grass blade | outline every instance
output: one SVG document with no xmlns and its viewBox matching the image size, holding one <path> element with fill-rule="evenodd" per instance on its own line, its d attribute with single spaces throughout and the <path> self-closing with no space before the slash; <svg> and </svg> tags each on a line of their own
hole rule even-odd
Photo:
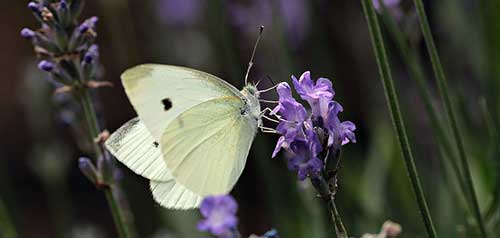
<svg viewBox="0 0 500 238">
<path fill-rule="evenodd" d="M 399 142 L 408 174 L 418 205 L 423 221 L 429 237 L 434 238 L 437 236 L 424 194 L 421 187 L 418 174 L 412 154 L 409 142 L 406 133 L 404 122 L 399 108 L 399 104 L 391 74 L 384 43 L 375 10 L 371 0 L 361 0 L 365 16 L 367 21 L 378 66 L 387 101 L 396 132 L 397 132 Z"/>
<path fill-rule="evenodd" d="M 453 137 L 454 137 L 459 154 L 459 158 L 463 169 L 465 184 L 469 191 L 470 201 L 476 221 L 480 229 L 481 237 L 486 238 L 487 235 L 477 198 L 472 180 L 472 176 L 470 170 L 469 162 L 468 162 L 463 141 L 453 109 L 451 99 L 448 88 L 446 78 L 434 41 L 427 18 L 422 0 L 414 0 L 414 2 L 419 19 L 421 30 L 423 34 L 431 61 L 438 87 L 452 131 Z"/>
</svg>

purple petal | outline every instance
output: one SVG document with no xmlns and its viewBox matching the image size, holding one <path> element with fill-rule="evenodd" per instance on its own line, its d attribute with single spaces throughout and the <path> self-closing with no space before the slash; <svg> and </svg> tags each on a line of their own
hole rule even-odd
<svg viewBox="0 0 500 238">
<path fill-rule="evenodd" d="M 274 158 L 281 149 L 283 144 L 285 140 L 285 138 L 286 137 L 282 136 L 278 139 L 278 141 L 272 155 L 272 158 Z"/>
<path fill-rule="evenodd" d="M 276 89 L 279 96 L 280 100 L 285 99 L 287 99 L 292 98 L 291 89 L 287 82 L 281 82 L 277 87 L 277 89 Z"/>
<path fill-rule="evenodd" d="M 208 217 L 213 209 L 214 209 L 215 203 L 215 197 L 213 196 L 208 196 L 204 198 L 200 206 L 200 210 L 201 214 L 205 217 Z"/>
</svg>

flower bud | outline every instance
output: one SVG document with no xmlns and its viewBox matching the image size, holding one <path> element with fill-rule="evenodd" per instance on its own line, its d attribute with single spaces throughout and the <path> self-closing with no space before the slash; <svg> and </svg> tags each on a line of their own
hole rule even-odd
<svg viewBox="0 0 500 238">
<path fill-rule="evenodd" d="M 30 8 L 34 13 L 39 14 L 41 13 L 41 9 L 39 5 L 37 3 L 33 2 L 29 2 L 28 4 L 28 8 Z"/>
<path fill-rule="evenodd" d="M 34 38 L 36 35 L 36 33 L 30 29 L 26 28 L 23 28 L 21 31 L 21 36 L 26 39 L 30 39 L 30 40 Z"/>
<path fill-rule="evenodd" d="M 53 71 L 55 67 L 54 63 L 51 62 L 46 60 L 42 60 L 38 65 L 38 67 L 39 69 L 47 72 L 51 72 Z"/>
<path fill-rule="evenodd" d="M 89 158 L 84 157 L 80 157 L 78 163 L 79 161 L 79 167 L 81 171 L 85 176 L 88 179 L 94 184 L 96 185 L 98 183 L 98 179 L 99 175 L 96 168 L 95 167 Z"/>
</svg>

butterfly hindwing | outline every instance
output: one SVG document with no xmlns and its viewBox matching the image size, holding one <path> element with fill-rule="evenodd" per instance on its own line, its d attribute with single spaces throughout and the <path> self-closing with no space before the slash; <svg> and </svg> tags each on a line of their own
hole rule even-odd
<svg viewBox="0 0 500 238">
<path fill-rule="evenodd" d="M 248 153 L 256 131 L 256 122 L 244 115 L 244 103 L 242 99 L 237 97 L 223 97 L 204 102 L 182 113 L 169 124 L 162 136 L 161 145 L 162 151 L 166 164 L 176 181 L 195 193 L 203 196 L 228 193 L 234 185 L 241 174 L 245 164 Z"/>
<path fill-rule="evenodd" d="M 163 206 L 168 208 L 183 209 L 193 208 L 198 206 L 202 197 L 194 193 L 175 181 L 172 175 L 168 170 L 164 161 L 159 145 L 151 135 L 139 118 L 134 118 L 129 121 L 110 136 L 105 145 L 110 152 L 121 162 L 137 174 L 151 180 L 150 184 L 154 199 Z"/>
</svg>

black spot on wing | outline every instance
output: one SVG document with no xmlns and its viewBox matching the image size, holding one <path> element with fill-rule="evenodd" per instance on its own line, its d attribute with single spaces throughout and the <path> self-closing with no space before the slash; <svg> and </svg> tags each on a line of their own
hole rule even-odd
<svg viewBox="0 0 500 238">
<path fill-rule="evenodd" d="M 163 104 L 165 112 L 166 111 L 167 111 L 172 107 L 172 103 L 170 99 L 168 98 L 166 98 L 162 100 L 161 103 Z"/>
<path fill-rule="evenodd" d="M 155 141 L 156 142 L 153 142 L 154 147 L 156 147 L 156 149 L 159 145 L 159 143 Z"/>
</svg>

